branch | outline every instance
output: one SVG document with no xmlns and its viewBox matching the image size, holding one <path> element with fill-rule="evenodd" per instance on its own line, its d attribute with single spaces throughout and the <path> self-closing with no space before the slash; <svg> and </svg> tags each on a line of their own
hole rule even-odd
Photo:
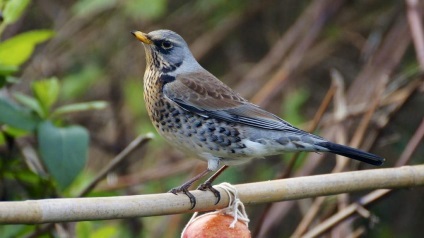
<svg viewBox="0 0 424 238">
<path fill-rule="evenodd" d="M 415 49 L 417 56 L 418 62 L 422 71 L 424 70 L 424 35 L 422 23 L 422 19 L 420 15 L 420 5 L 418 0 L 406 0 L 407 8 L 407 13 L 411 34 L 415 48 Z"/>
<path fill-rule="evenodd" d="M 153 138 L 153 134 L 149 133 L 148 134 L 139 136 L 135 139 L 122 151 L 104 167 L 88 185 L 77 194 L 77 197 L 82 197 L 86 195 L 105 177 L 106 177 L 109 172 L 113 170 L 119 165 L 120 165 L 123 160 L 132 152 L 137 148 L 144 146 L 147 142 Z"/>
<path fill-rule="evenodd" d="M 312 229 L 307 233 L 302 235 L 303 238 L 310 238 L 319 236 L 329 229 L 342 221 L 346 219 L 353 214 L 359 211 L 361 207 L 365 206 L 375 201 L 388 194 L 392 190 L 386 189 L 375 190 L 375 191 L 371 192 L 362 198 L 356 203 L 350 205 L 344 209 L 338 212 L 329 218 L 320 223 L 320 224 Z"/>
<path fill-rule="evenodd" d="M 193 195 L 197 198 L 197 204 L 195 210 L 188 210 L 191 206 L 187 197 L 183 194 L 176 196 L 170 193 L 145 195 L 110 197 L 84 198 L 70 198 L 35 200 L 12 202 L 0 202 L 0 224 L 26 224 L 60 222 L 93 220 L 114 219 L 175 214 L 224 208 L 229 203 L 229 198 L 223 190 L 218 188 L 221 193 L 222 199 L 217 205 L 213 205 L 215 201 L 215 196 L 211 192 L 193 191 Z M 389 168 L 311 176 L 244 184 L 234 186 L 238 189 L 240 198 L 245 205 L 250 204 L 283 201 L 366 190 L 386 188 L 404 188 L 424 185 L 424 164 L 415 166 L 406 166 L 399 168 Z"/>
</svg>

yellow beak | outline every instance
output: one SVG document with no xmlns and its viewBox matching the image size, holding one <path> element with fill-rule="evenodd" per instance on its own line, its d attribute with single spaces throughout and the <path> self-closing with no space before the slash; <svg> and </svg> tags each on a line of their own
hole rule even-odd
<svg viewBox="0 0 424 238">
<path fill-rule="evenodd" d="M 153 43 L 152 40 L 149 39 L 146 35 L 146 34 L 140 31 L 132 31 L 131 33 L 140 41 L 146 44 L 151 44 Z"/>
</svg>

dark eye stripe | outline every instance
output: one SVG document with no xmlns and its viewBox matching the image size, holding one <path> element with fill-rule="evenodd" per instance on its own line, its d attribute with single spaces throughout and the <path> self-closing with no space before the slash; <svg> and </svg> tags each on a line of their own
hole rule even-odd
<svg viewBox="0 0 424 238">
<path fill-rule="evenodd" d="M 167 41 L 165 40 L 156 40 L 152 43 L 154 43 L 156 50 L 162 53 L 163 54 L 168 54 L 172 51 L 173 47 L 172 47 L 168 49 L 163 49 L 162 46 L 163 42 Z"/>
</svg>

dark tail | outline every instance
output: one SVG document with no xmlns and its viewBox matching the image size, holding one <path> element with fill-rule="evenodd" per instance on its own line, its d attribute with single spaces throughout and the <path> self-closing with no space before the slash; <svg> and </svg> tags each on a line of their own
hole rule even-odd
<svg viewBox="0 0 424 238">
<path fill-rule="evenodd" d="M 319 142 L 321 143 L 316 143 L 316 145 L 323 147 L 329 150 L 329 152 L 344 156 L 363 162 L 373 165 L 379 166 L 382 165 L 385 160 L 385 159 L 376 155 L 356 149 L 346 146 L 330 142 Z"/>
</svg>

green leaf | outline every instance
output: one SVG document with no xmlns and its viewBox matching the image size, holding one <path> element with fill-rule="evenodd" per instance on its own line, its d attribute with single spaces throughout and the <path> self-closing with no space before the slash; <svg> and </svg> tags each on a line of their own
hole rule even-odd
<svg viewBox="0 0 424 238">
<path fill-rule="evenodd" d="M 53 77 L 49 79 L 39 80 L 34 82 L 32 86 L 32 89 L 34 94 L 38 100 L 47 116 L 49 112 L 51 107 L 57 100 L 59 93 L 60 87 L 57 78 Z"/>
<path fill-rule="evenodd" d="M 14 73 L 18 71 L 20 69 L 16 66 L 12 65 L 4 65 L 0 64 L 0 75 L 4 75 L 4 76 L 13 74 Z"/>
<path fill-rule="evenodd" d="M 2 131 L 0 131 L 0 146 L 4 145 L 6 141 L 5 137 Z"/>
<path fill-rule="evenodd" d="M 5 41 L 0 43 L 0 65 L 9 66 L 18 66 L 25 62 L 32 54 L 34 47 L 38 44 L 43 42 L 47 40 L 53 36 L 53 31 L 49 30 L 34 30 L 17 35 Z"/>
<path fill-rule="evenodd" d="M 4 19 L 4 21 L 6 24 L 10 24 L 16 21 L 20 17 L 30 1 L 28 0 L 8 0 L 10 1 L 6 1 L 6 3 L 3 15 Z"/>
<path fill-rule="evenodd" d="M 62 106 L 58 108 L 54 111 L 52 115 L 55 116 L 61 115 L 69 113 L 84 111 L 93 110 L 98 110 L 106 108 L 108 104 L 104 101 L 93 101 L 91 102 L 79 103 Z"/>
<path fill-rule="evenodd" d="M 18 137 L 26 136 L 28 133 L 29 132 L 15 127 L 7 126 L 9 125 L 4 125 L 2 128 L 3 131 L 7 134 L 15 138 L 20 138 Z"/>
<path fill-rule="evenodd" d="M 38 126 L 38 133 L 37 133 L 41 158 L 48 170 L 50 174 L 57 182 L 62 189 L 63 189 L 70 185 L 84 167 L 87 157 L 89 138 L 89 134 L 85 128 L 78 126 L 71 126 L 63 128 L 59 128 L 55 126 L 49 121 L 45 121 Z"/>
<path fill-rule="evenodd" d="M 29 111 L 14 104 L 5 98 L 0 97 L 0 122 L 26 131 L 33 131 L 36 127 L 40 120 L 29 112 Z"/>
<path fill-rule="evenodd" d="M 46 118 L 46 115 L 42 107 L 39 102 L 34 98 L 23 94 L 18 92 L 15 92 L 13 95 L 16 100 L 23 105 L 37 113 L 41 118 Z"/>
</svg>

